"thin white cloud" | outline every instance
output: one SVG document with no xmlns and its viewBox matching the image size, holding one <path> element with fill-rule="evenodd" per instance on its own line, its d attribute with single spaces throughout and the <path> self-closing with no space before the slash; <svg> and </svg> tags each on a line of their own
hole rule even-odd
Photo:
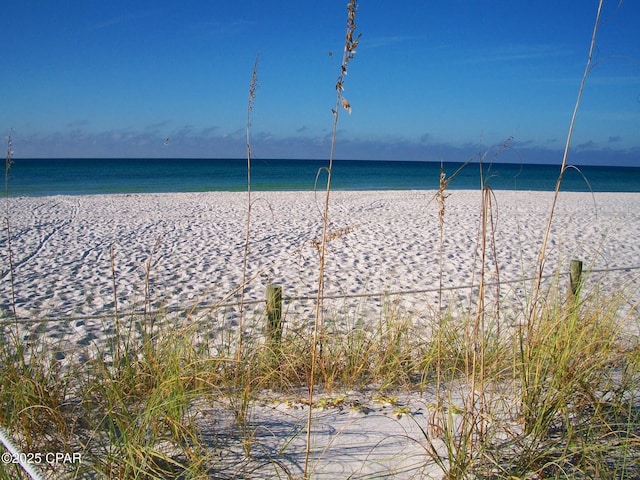
<svg viewBox="0 0 640 480">
<path fill-rule="evenodd" d="M 592 85 L 605 86 L 636 86 L 640 85 L 640 75 L 599 75 L 596 69 L 588 78 L 588 82 Z M 640 86 L 638 89 L 640 94 Z"/>
<path fill-rule="evenodd" d="M 423 37 L 419 36 L 399 35 L 392 35 L 394 36 L 374 37 L 367 37 L 366 42 L 362 42 L 363 48 L 370 49 L 380 48 L 392 46 L 405 43 L 411 43 L 423 40 Z"/>
<path fill-rule="evenodd" d="M 509 45 L 485 48 L 480 51 L 472 52 L 460 62 L 469 64 L 494 62 L 499 63 L 523 61 L 529 61 L 541 59 L 548 59 L 552 57 L 560 57 L 569 56 L 575 53 L 571 49 L 551 44 L 527 45 L 513 44 Z"/>
</svg>

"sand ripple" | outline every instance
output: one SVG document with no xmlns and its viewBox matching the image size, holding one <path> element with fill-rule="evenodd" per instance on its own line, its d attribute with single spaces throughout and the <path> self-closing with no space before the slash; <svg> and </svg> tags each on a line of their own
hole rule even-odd
<svg viewBox="0 0 640 480">
<path fill-rule="evenodd" d="M 246 209 L 246 193 L 206 193 L 40 197 L 10 199 L 10 212 L 16 305 L 20 316 L 51 316 L 90 315 L 114 311 L 114 277 L 119 307 L 124 311 L 141 306 L 147 300 L 157 306 L 188 306 L 197 301 L 215 304 L 240 286 L 244 249 Z M 481 272 L 479 241 L 481 192 L 452 190 L 446 202 L 443 249 L 441 257 L 438 212 L 433 191 L 391 191 L 387 192 L 333 192 L 330 213 L 332 238 L 327 253 L 326 292 L 333 295 L 403 290 L 426 290 L 439 287 L 441 269 L 443 286 L 454 287 L 471 283 Z M 266 282 L 283 284 L 286 295 L 313 296 L 317 287 L 318 255 L 313 241 L 321 235 L 319 199 L 311 192 L 256 192 L 254 198 L 247 274 L 254 279 L 248 284 L 245 298 L 261 300 Z M 640 194 L 562 193 L 557 207 L 548 246 L 547 270 L 552 274 L 559 264 L 564 271 L 572 258 L 584 259 L 586 268 L 607 269 L 640 265 L 640 219 Z M 493 211 L 495 250 L 484 264 L 490 278 L 515 281 L 534 274 L 552 198 L 549 192 L 496 192 Z M 11 299 L 5 229 L 0 237 L 0 253 L 2 261 L 1 307 L 9 311 Z M 608 284 L 622 283 L 637 289 L 637 273 L 607 275 Z M 437 297 L 423 294 L 407 301 L 435 306 Z M 469 293 L 452 291 L 447 299 L 462 302 Z M 309 305 L 297 309 L 299 316 L 309 312 Z"/>
</svg>

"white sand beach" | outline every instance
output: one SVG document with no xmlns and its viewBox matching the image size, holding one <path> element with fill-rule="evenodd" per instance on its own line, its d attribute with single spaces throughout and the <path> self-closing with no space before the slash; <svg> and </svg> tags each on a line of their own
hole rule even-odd
<svg viewBox="0 0 640 480">
<path fill-rule="evenodd" d="M 165 194 L 112 195 L 17 198 L 9 200 L 16 304 L 19 317 L 58 317 L 112 313 L 114 308 L 114 273 L 120 311 L 124 312 L 144 304 L 146 283 L 151 287 L 147 297 L 155 306 L 189 308 L 197 301 L 211 305 L 236 296 L 242 277 L 247 207 L 246 193 Z M 441 269 L 439 218 L 433 191 L 332 192 L 330 212 L 331 234 L 326 263 L 326 295 L 343 295 L 438 289 Z M 314 296 L 317 288 L 318 254 L 313 241 L 321 236 L 321 195 L 310 192 L 254 192 L 251 225 L 246 300 L 262 300 L 266 283 L 282 284 L 285 297 Z M 549 240 L 545 274 L 568 270 L 570 259 L 582 259 L 585 270 L 615 269 L 640 265 L 640 194 L 618 193 L 560 193 Z M 492 202 L 497 271 L 492 252 L 487 253 L 486 273 L 502 283 L 534 276 L 552 200 L 551 192 L 497 191 Z M 481 193 L 476 191 L 450 191 L 446 200 L 442 265 L 443 287 L 470 285 L 480 272 Z M 11 297 L 5 231 L 0 244 L 3 265 L 0 292 L 3 310 L 8 311 Z M 605 284 L 637 287 L 637 270 L 626 273 L 615 271 L 606 275 Z M 407 303 L 425 301 L 425 295 L 402 296 Z M 452 290 L 449 299 L 465 299 L 469 292 Z"/>
<path fill-rule="evenodd" d="M 206 323 L 206 336 L 214 339 L 237 329 L 246 231 L 247 193 L 196 193 L 31 197 L 10 199 L 11 244 L 16 312 L 20 319 L 49 321 L 45 324 L 26 321 L 23 338 L 45 334 L 69 346 L 101 345 L 112 328 L 114 314 L 149 311 L 181 313 L 203 306 L 189 319 Z M 448 191 L 441 243 L 439 210 L 434 191 L 338 191 L 331 194 L 329 239 L 325 268 L 325 292 L 324 317 L 346 326 L 379 321 L 385 310 L 400 308 L 418 323 L 441 307 L 455 314 L 476 310 L 479 278 L 484 267 L 485 309 L 491 310 L 499 293 L 501 322 L 512 325 L 520 321 L 530 294 L 553 196 L 550 192 L 496 191 L 493 196 L 484 266 L 481 257 L 481 193 L 477 191 Z M 248 336 L 263 335 L 266 284 L 276 284 L 283 287 L 284 327 L 309 331 L 314 319 L 317 290 L 323 192 L 253 192 L 247 269 L 245 331 Z M 598 290 L 602 295 L 625 295 L 622 308 L 636 318 L 640 286 L 640 193 L 561 193 L 554 215 L 545 262 L 545 283 L 559 281 L 561 291 L 567 290 L 569 263 L 574 258 L 584 261 L 585 291 Z M 2 258 L 1 306 L 6 318 L 11 318 L 12 283 L 9 268 L 5 229 L 0 246 Z M 628 322 L 629 333 L 636 336 L 639 321 Z"/>
<path fill-rule="evenodd" d="M 120 313 L 143 308 L 147 301 L 155 308 L 188 309 L 197 303 L 212 305 L 237 301 L 243 266 L 247 207 L 246 193 L 195 193 L 37 197 L 9 199 L 16 311 L 21 318 L 62 318 L 66 321 L 47 323 L 47 334 L 72 344 L 100 343 L 109 320 L 84 318 L 115 313 L 114 284 Z M 443 282 L 443 307 L 465 305 L 481 272 L 481 193 L 477 191 L 450 191 L 446 200 L 442 248 L 438 207 L 434 191 L 348 191 L 331 193 L 330 232 L 326 263 L 326 295 L 356 297 L 327 302 L 328 315 L 345 312 L 345 322 L 376 320 L 390 298 L 416 314 L 438 308 L 438 287 Z M 405 395 L 390 403 L 378 402 L 375 393 L 345 392 L 327 409 L 316 406 L 314 417 L 314 478 L 440 478 L 442 472 L 432 465 L 426 469 L 420 419 L 429 414 L 433 393 Z M 628 296 L 624 309 L 630 313 L 629 335 L 637 335 L 640 250 L 640 193 L 562 193 L 554 214 L 544 272 L 552 282 L 558 272 L 567 272 L 571 259 L 582 259 L 586 273 L 585 288 L 612 295 L 623 292 Z M 318 253 L 314 244 L 321 234 L 321 195 L 310 192 L 254 192 L 248 258 L 248 278 L 245 298 L 261 310 L 267 283 L 282 284 L 285 297 L 314 297 L 317 289 Z M 497 191 L 492 198 L 490 237 L 496 248 L 488 250 L 484 266 L 487 282 L 500 284 L 508 321 L 508 302 L 523 302 L 530 277 L 534 277 L 553 196 L 550 192 Z M 256 443 L 266 459 L 286 443 L 288 469 L 300 474 L 304 455 L 304 424 L 309 407 L 300 401 L 275 398 L 254 404 L 251 411 Z M 195 417 L 204 432 L 221 436 L 234 425 L 227 411 L 201 407 Z M 12 298 L 6 237 L 4 229 L 1 242 L 2 276 L 0 295 L 5 315 L 9 315 Z M 287 301 L 284 322 L 310 324 L 313 319 L 313 300 Z M 227 332 L 237 326 L 234 306 L 220 316 L 220 325 L 208 327 Z M 252 478 L 274 473 L 270 462 Z M 239 463 L 243 461 L 240 443 L 236 449 Z M 228 460 L 231 469 L 238 469 L 232 458 Z"/>
</svg>

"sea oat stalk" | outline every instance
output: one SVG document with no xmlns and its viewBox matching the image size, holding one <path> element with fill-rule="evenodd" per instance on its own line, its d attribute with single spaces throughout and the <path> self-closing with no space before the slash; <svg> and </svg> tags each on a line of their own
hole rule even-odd
<svg viewBox="0 0 640 480">
<path fill-rule="evenodd" d="M 320 331 L 322 324 L 322 319 L 324 287 L 324 273 L 326 246 L 328 240 L 329 208 L 333 161 L 339 112 L 341 107 L 351 113 L 351 105 L 343 95 L 345 79 L 349 62 L 353 59 L 359 42 L 360 34 L 354 40 L 354 34 L 356 30 L 355 16 L 357 8 L 357 0 L 350 0 L 347 6 L 348 13 L 345 42 L 340 73 L 336 82 L 336 106 L 332 111 L 334 119 L 328 169 L 324 204 L 322 215 L 322 235 L 319 247 L 319 264 L 318 283 L 311 358 L 311 363 L 308 392 L 309 396 L 309 412 L 308 416 L 304 476 L 308 478 L 309 459 L 311 440 L 312 409 L 316 364 L 318 360 Z"/>
<path fill-rule="evenodd" d="M 247 280 L 247 273 L 250 235 L 252 202 L 251 193 L 251 163 L 252 153 L 250 140 L 251 118 L 257 87 L 257 81 L 258 55 L 256 57 L 253 68 L 251 80 L 249 88 L 247 110 L 246 137 L 247 159 L 247 207 L 246 230 L 244 249 L 242 275 L 242 280 L 240 288 L 240 297 L 238 335 L 237 358 L 239 362 L 242 354 L 243 332 L 244 302 L 245 287 Z"/>
<path fill-rule="evenodd" d="M 558 177 L 550 211 L 545 231 L 538 261 L 538 273 L 536 283 L 534 290 L 534 296 L 529 317 L 530 323 L 535 316 L 537 308 L 537 302 L 540 292 L 541 284 L 546 257 L 547 245 L 550 233 L 555 209 L 557 202 L 564 173 L 569 166 L 567 164 L 568 156 L 572 138 L 576 117 L 588 75 L 592 68 L 592 60 L 596 44 L 596 40 L 600 22 L 600 18 L 604 0 L 600 0 L 598 6 L 596 17 L 594 24 L 588 57 L 584 72 L 581 81 L 569 128 L 564 150 L 560 172 Z"/>
<path fill-rule="evenodd" d="M 11 305 L 14 318 L 17 322 L 18 317 L 17 316 L 15 294 L 14 270 L 11 237 L 10 211 L 9 188 L 9 172 L 13 162 L 12 136 L 9 134 L 7 142 L 7 149 L 5 167 L 5 214 L 6 212 L 5 222 L 7 237 L 7 252 L 9 267 L 9 272 L 11 291 Z"/>
</svg>

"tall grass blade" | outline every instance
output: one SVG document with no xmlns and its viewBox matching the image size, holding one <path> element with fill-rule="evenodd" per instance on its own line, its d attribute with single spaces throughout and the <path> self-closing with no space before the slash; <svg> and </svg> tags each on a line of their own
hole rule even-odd
<svg viewBox="0 0 640 480">
<path fill-rule="evenodd" d="M 332 111 L 334 119 L 333 124 L 325 194 L 324 207 L 322 214 L 322 235 L 318 250 L 319 254 L 319 263 L 318 282 L 311 357 L 308 391 L 309 407 L 313 402 L 316 367 L 318 359 L 318 353 L 322 353 L 319 343 L 322 324 L 324 285 L 324 274 L 326 247 L 328 235 L 329 217 L 329 209 L 333 161 L 340 107 L 344 108 L 350 113 L 351 107 L 348 101 L 343 97 L 344 85 L 348 65 L 355 55 L 360 36 L 353 38 L 356 28 L 355 18 L 357 7 L 357 0 L 350 0 L 347 6 L 348 16 L 347 21 L 345 42 L 341 66 L 341 70 L 336 82 L 336 105 Z M 307 422 L 306 447 L 304 469 L 304 477 L 308 479 L 311 442 L 312 409 L 310 407 Z"/>
<path fill-rule="evenodd" d="M 16 307 L 15 284 L 12 245 L 12 236 L 10 216 L 9 182 L 9 174 L 13 161 L 13 146 L 11 133 L 9 135 L 7 141 L 7 147 L 5 167 L 5 225 L 7 237 L 7 253 L 9 268 L 8 274 L 9 274 L 11 297 L 11 306 L 14 319 L 16 322 L 16 330 L 18 318 Z"/>
<path fill-rule="evenodd" d="M 252 154 L 250 138 L 251 122 L 251 115 L 256 97 L 258 65 L 258 57 L 257 55 L 254 64 L 249 88 L 247 108 L 246 138 L 247 160 L 247 211 L 242 275 L 240 290 L 239 315 L 237 356 L 238 362 L 242 356 L 243 338 L 244 301 L 247 278 L 247 274 L 251 228 L 251 211 L 252 207 L 251 188 L 251 164 Z"/>
<path fill-rule="evenodd" d="M 554 193 L 551 207 L 542 241 L 542 244 L 538 260 L 538 273 L 535 285 L 533 291 L 533 300 L 531 304 L 530 321 L 535 317 L 545 264 L 550 233 L 564 173 L 568 167 L 568 159 L 571 142 L 578 111 L 588 76 L 592 68 L 592 63 L 594 51 L 596 47 L 596 42 L 604 0 L 599 0 L 597 11 L 586 64 L 579 88 L 575 105 L 573 111 L 565 144 L 561 166 Z"/>
</svg>

